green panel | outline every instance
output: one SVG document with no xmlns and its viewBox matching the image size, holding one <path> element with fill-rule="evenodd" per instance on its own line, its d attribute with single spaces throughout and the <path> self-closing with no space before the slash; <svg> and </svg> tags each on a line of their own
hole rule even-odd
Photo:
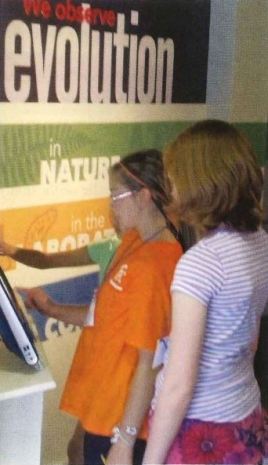
<svg viewBox="0 0 268 465">
<path fill-rule="evenodd" d="M 51 143 L 60 145 L 61 151 L 60 158 L 72 158 L 98 156 L 125 155 L 133 151 L 154 147 L 162 150 L 167 143 L 192 122 L 157 122 L 152 123 L 102 124 L 86 124 L 26 125 L 14 125 L 0 126 L 0 158 L 1 168 L 0 187 L 6 187 L 30 185 L 36 185 L 40 183 L 40 161 L 51 159 L 50 149 Z M 267 123 L 237 123 L 238 127 L 242 129 L 249 137 L 257 153 L 260 163 L 264 164 L 267 159 Z"/>
<path fill-rule="evenodd" d="M 14 125 L 0 126 L 0 158 L 1 168 L 0 187 L 8 187 L 30 185 L 36 185 L 40 183 L 40 160 L 51 160 L 50 151 L 51 142 L 55 144 L 60 144 L 61 148 L 60 157 L 69 159 L 81 157 L 123 155 L 130 152 L 144 148 L 156 147 L 161 149 L 171 137 L 175 136 L 177 132 L 185 127 L 186 123 L 159 123 L 112 124 L 83 124 L 71 125 L 67 124 L 57 125 Z"/>
<path fill-rule="evenodd" d="M 237 123 L 236 126 L 240 129 L 247 135 L 250 140 L 257 155 L 259 161 L 262 166 L 266 164 L 268 160 L 268 127 L 267 123 Z"/>
</svg>

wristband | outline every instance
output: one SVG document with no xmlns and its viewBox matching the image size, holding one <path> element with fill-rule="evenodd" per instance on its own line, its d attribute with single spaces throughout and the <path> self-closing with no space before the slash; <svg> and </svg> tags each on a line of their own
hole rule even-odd
<svg viewBox="0 0 268 465">
<path fill-rule="evenodd" d="M 133 437 L 134 436 L 136 437 L 138 433 L 137 428 L 134 426 L 128 426 L 130 425 L 126 426 L 125 431 L 128 434 Z"/>
<path fill-rule="evenodd" d="M 116 444 L 119 440 L 121 440 L 126 444 L 132 447 L 135 442 L 137 434 L 137 428 L 133 426 L 127 426 L 123 432 L 119 427 L 120 426 L 115 426 L 112 431 L 113 432 L 113 436 L 111 438 L 111 442 L 112 444 Z"/>
</svg>

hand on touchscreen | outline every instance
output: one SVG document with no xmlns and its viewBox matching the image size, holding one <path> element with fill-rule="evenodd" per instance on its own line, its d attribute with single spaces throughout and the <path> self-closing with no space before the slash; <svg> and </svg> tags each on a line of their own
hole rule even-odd
<svg viewBox="0 0 268 465">
<path fill-rule="evenodd" d="M 83 326 L 88 310 L 88 304 L 82 305 L 69 305 L 58 303 L 51 299 L 49 295 L 40 287 L 33 288 L 18 288 L 19 291 L 23 297 L 25 307 L 29 309 L 34 309 L 38 311 L 44 315 L 62 321 L 67 324 L 70 324 L 79 326 Z"/>
<path fill-rule="evenodd" d="M 51 312 L 53 304 L 53 301 L 43 289 L 39 287 L 35 287 L 37 288 L 19 288 L 18 290 L 23 296 L 25 306 L 30 309 L 32 308 L 36 309 L 41 313 L 42 313 L 47 316 L 52 316 L 52 312 Z"/>
</svg>

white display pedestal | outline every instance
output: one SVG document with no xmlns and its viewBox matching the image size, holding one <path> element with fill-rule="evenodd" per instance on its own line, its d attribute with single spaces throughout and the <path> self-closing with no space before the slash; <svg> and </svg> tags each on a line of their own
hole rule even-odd
<svg viewBox="0 0 268 465">
<path fill-rule="evenodd" d="M 39 465 L 41 452 L 42 415 L 43 411 L 43 396 L 45 391 L 55 388 L 56 385 L 47 367 L 39 371 L 35 371 L 29 367 L 17 357 L 8 351 L 0 341 L 0 465 Z"/>
</svg>

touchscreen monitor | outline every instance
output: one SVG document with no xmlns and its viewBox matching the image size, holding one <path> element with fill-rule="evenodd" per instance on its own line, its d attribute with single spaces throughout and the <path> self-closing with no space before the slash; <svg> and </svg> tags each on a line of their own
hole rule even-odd
<svg viewBox="0 0 268 465">
<path fill-rule="evenodd" d="M 36 369 L 40 369 L 42 366 L 36 344 L 36 340 L 29 317 L 18 300 L 2 268 L 0 266 L 0 337 L 8 349 L 24 360 L 26 364 Z"/>
</svg>

